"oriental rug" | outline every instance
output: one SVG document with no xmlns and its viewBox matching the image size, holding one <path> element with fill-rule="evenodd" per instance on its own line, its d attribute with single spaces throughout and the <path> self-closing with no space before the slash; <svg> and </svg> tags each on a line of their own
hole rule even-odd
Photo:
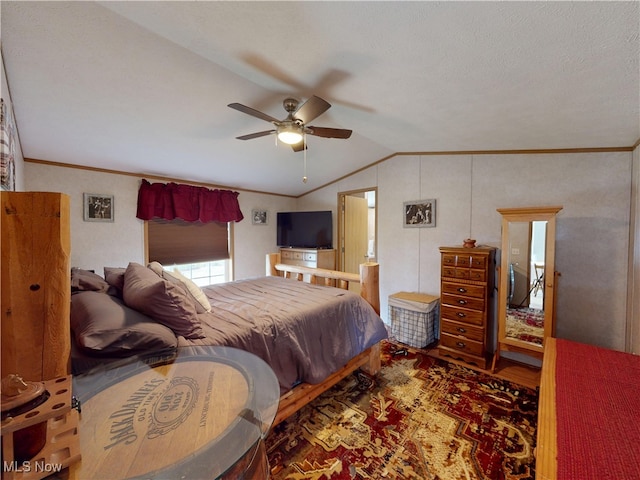
<svg viewBox="0 0 640 480">
<path fill-rule="evenodd" d="M 506 332 L 506 336 L 537 345 L 542 346 L 544 334 L 544 311 L 540 309 L 524 307 L 515 309 L 511 308 L 507 308 Z"/>
<path fill-rule="evenodd" d="M 413 479 L 464 480 L 535 479 L 534 456 L 538 396 L 536 391 L 451 363 L 431 357 L 424 352 L 386 341 L 382 348 L 382 370 L 374 380 L 359 372 L 345 379 L 272 430 L 265 441 L 274 480 L 367 479 Z"/>
</svg>

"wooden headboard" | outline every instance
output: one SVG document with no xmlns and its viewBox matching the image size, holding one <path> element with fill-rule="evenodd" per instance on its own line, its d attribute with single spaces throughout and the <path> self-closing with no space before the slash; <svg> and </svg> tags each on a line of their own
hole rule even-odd
<svg viewBox="0 0 640 480">
<path fill-rule="evenodd" d="M 70 373 L 70 225 L 70 199 L 66 194 L 46 192 L 2 192 L 1 233 L 1 323 L 1 367 L 3 375 L 18 374 L 28 381 L 50 380 Z"/>
</svg>

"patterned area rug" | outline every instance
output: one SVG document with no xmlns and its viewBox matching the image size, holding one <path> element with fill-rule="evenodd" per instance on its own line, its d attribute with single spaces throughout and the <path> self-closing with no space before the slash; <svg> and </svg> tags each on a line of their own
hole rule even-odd
<svg viewBox="0 0 640 480">
<path fill-rule="evenodd" d="M 515 338 L 520 340 L 538 345 L 542 345 L 543 341 L 544 327 L 544 312 L 539 309 L 522 307 L 518 309 L 507 308 L 506 333 L 506 337 Z"/>
<path fill-rule="evenodd" d="M 533 454 L 537 419 L 537 392 L 460 366 L 430 357 L 413 349 L 385 341 L 382 351 L 382 371 L 374 381 L 360 372 L 350 376 L 284 422 L 274 428 L 266 440 L 273 480 L 330 479 L 426 479 L 452 480 L 487 479 L 535 479 Z"/>
</svg>

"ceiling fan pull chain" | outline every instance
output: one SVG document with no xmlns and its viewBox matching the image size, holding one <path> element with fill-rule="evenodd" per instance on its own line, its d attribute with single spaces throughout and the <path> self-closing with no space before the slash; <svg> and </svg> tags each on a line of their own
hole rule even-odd
<svg viewBox="0 0 640 480">
<path fill-rule="evenodd" d="M 303 145 L 304 165 L 304 170 L 303 183 L 307 183 L 307 156 L 306 133 L 303 133 Z"/>
</svg>

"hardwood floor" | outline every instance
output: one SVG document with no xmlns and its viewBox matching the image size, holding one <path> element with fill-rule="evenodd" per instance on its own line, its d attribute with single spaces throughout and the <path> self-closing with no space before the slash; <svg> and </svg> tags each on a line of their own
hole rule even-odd
<svg viewBox="0 0 640 480">
<path fill-rule="evenodd" d="M 534 389 L 537 389 L 540 385 L 540 379 L 541 369 L 505 358 L 500 358 L 495 372 L 493 372 L 459 361 L 447 356 L 440 356 L 439 352 L 437 348 L 437 344 L 433 344 L 423 349 L 415 349 L 423 351 L 434 358 L 439 358 L 452 363 L 456 363 L 475 370 L 509 381 Z"/>
</svg>

